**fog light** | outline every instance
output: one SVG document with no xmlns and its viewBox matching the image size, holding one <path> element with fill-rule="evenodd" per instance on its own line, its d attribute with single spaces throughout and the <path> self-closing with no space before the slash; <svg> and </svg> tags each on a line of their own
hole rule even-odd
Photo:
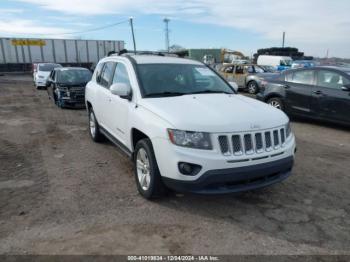
<svg viewBox="0 0 350 262">
<path fill-rule="evenodd" d="M 201 166 L 194 164 L 182 162 L 179 162 L 178 165 L 179 171 L 184 175 L 188 175 L 193 176 L 197 174 L 198 174 L 201 169 Z"/>
</svg>

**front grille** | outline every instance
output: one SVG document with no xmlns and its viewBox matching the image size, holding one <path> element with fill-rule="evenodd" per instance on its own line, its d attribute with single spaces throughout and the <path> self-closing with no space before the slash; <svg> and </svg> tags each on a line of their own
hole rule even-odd
<svg viewBox="0 0 350 262">
<path fill-rule="evenodd" d="M 280 128 L 268 131 L 247 133 L 228 135 L 222 135 L 218 136 L 218 141 L 221 153 L 225 155 L 230 155 L 232 154 L 237 156 L 242 155 L 247 155 L 263 153 L 263 152 L 268 151 L 276 150 L 284 146 L 286 139 L 286 132 L 285 128 Z"/>
</svg>

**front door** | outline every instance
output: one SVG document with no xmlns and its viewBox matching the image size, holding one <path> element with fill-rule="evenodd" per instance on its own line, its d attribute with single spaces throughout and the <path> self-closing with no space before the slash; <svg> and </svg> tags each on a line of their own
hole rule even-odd
<svg viewBox="0 0 350 262">
<path fill-rule="evenodd" d="M 322 69 L 317 72 L 317 86 L 315 86 L 313 92 L 313 96 L 315 97 L 317 109 L 320 118 L 322 118 L 350 123 L 350 92 L 342 89 L 344 86 L 350 84 L 350 80 L 346 77 L 340 73 L 335 71 L 331 70 Z"/>
<path fill-rule="evenodd" d="M 284 85 L 286 97 L 285 102 L 285 107 L 287 112 L 298 114 L 310 115 L 314 115 L 314 110 L 312 102 L 312 93 L 314 85 L 314 70 L 300 70 L 292 72 L 286 74 L 285 85 Z"/>
<path fill-rule="evenodd" d="M 107 115 L 108 119 L 108 127 L 112 135 L 125 145 L 127 138 L 127 128 L 128 124 L 129 108 L 133 105 L 129 100 L 121 98 L 118 96 L 110 93 L 109 98 L 110 101 L 108 111 L 109 111 Z M 113 79 L 112 84 L 123 83 L 131 86 L 130 79 L 126 65 L 118 61 L 115 71 Z"/>
</svg>

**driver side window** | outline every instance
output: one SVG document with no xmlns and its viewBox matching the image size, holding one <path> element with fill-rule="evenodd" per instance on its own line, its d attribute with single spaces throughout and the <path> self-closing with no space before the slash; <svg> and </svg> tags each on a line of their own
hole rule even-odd
<svg viewBox="0 0 350 262">
<path fill-rule="evenodd" d="M 130 81 L 126 66 L 125 65 L 121 63 L 117 63 L 117 64 L 114 75 L 112 84 L 121 83 L 122 83 L 130 85 Z"/>
<path fill-rule="evenodd" d="M 336 72 L 323 70 L 320 70 L 317 75 L 317 85 L 323 87 L 331 88 L 336 89 L 341 89 L 341 87 L 350 83 L 350 81 L 345 78 L 340 74 Z"/>
</svg>

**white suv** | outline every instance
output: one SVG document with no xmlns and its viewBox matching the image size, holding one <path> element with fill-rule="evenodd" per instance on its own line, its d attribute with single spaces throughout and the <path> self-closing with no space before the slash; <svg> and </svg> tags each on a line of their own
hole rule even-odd
<svg viewBox="0 0 350 262">
<path fill-rule="evenodd" d="M 85 97 L 89 115 L 90 133 L 93 141 L 100 141 L 106 136 L 133 159 L 136 182 L 139 191 L 146 199 L 161 195 L 166 188 L 182 191 L 210 194 L 238 192 L 264 187 L 281 181 L 290 175 L 294 160 L 295 147 L 295 138 L 291 131 L 288 118 L 283 112 L 256 100 L 238 95 L 230 85 L 214 71 L 202 63 L 191 60 L 171 57 L 144 55 L 107 56 L 98 63 L 92 79 L 87 85 Z"/>
</svg>

